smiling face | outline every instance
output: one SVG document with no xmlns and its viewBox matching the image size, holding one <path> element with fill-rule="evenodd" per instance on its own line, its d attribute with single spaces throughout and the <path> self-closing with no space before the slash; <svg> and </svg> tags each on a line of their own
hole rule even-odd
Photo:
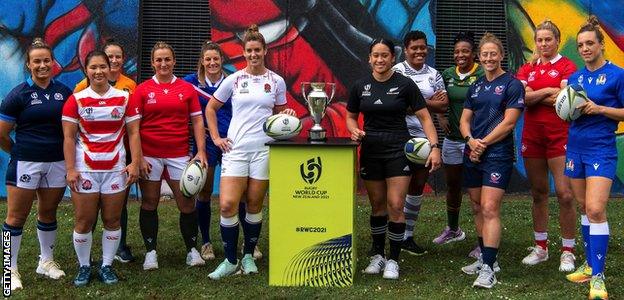
<svg viewBox="0 0 624 300">
<path fill-rule="evenodd" d="M 216 50 L 206 50 L 203 55 L 202 64 L 205 70 L 205 75 L 220 75 L 222 71 L 222 59 L 219 52 Z"/>
<path fill-rule="evenodd" d="M 488 72 L 493 72 L 500 68 L 501 68 L 501 63 L 503 59 L 503 54 L 501 50 L 498 45 L 492 42 L 486 42 L 481 46 L 479 56 L 483 69 Z"/>
<path fill-rule="evenodd" d="M 427 45 L 424 39 L 420 39 L 416 40 L 411 40 L 405 49 L 406 58 L 409 64 L 416 69 L 420 69 L 424 65 L 425 61 L 428 51 Z"/>
<path fill-rule="evenodd" d="M 109 64 L 106 60 L 106 58 L 102 56 L 98 55 L 91 57 L 87 63 L 86 67 L 86 75 L 89 80 L 90 85 L 95 86 L 100 86 L 108 84 L 108 77 L 110 70 Z"/>
<path fill-rule="evenodd" d="M 111 72 L 121 72 L 123 67 L 124 61 L 123 52 L 121 48 L 119 46 L 115 45 L 110 45 L 104 49 L 104 51 L 108 57 L 111 65 L 110 70 L 111 68 Z"/>
<path fill-rule="evenodd" d="M 378 43 L 373 46 L 369 55 L 369 63 L 374 73 L 380 74 L 384 74 L 390 70 L 394 64 L 394 55 L 390 48 L 386 44 Z"/>
<path fill-rule="evenodd" d="M 600 43 L 597 36 L 595 31 L 585 31 L 577 34 L 577 45 L 578 51 L 580 55 L 586 64 L 592 64 L 603 58 L 603 54 L 604 48 L 604 44 Z"/>
<path fill-rule="evenodd" d="M 473 49 L 471 44 L 465 41 L 460 41 L 455 44 L 454 49 L 453 57 L 456 64 L 460 69 L 464 69 L 472 67 L 474 63 L 474 54 Z"/>
<path fill-rule="evenodd" d="M 173 76 L 173 69 L 175 65 L 175 60 L 173 54 L 171 50 L 167 48 L 161 48 L 154 51 L 152 63 L 152 67 L 154 68 L 156 75 L 163 77 L 168 77 Z"/>
<path fill-rule="evenodd" d="M 48 49 L 32 49 L 29 54 L 29 61 L 27 62 L 27 66 L 30 71 L 33 80 L 43 81 L 50 80 L 52 73 L 52 67 L 53 61 L 51 53 Z"/>
<path fill-rule="evenodd" d="M 535 40 L 536 46 L 540 54 L 540 57 L 545 60 L 549 60 L 553 58 L 558 52 L 559 42 L 556 38 L 554 34 L 551 30 L 544 29 L 536 31 Z"/>
<path fill-rule="evenodd" d="M 264 66 L 264 58 L 267 52 L 266 48 L 263 45 L 260 41 L 251 40 L 245 43 L 244 48 L 244 56 L 246 60 L 249 67 L 260 67 Z"/>
</svg>

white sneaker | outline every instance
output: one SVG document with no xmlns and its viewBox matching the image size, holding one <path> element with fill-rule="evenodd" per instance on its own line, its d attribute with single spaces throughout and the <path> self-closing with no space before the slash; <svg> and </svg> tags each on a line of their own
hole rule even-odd
<svg viewBox="0 0 624 300">
<path fill-rule="evenodd" d="M 199 252 L 194 248 L 192 248 L 190 252 L 187 255 L 186 260 L 186 264 L 189 266 L 198 266 L 205 265 L 205 261 L 202 258 Z"/>
<path fill-rule="evenodd" d="M 390 279 L 395 280 L 399 278 L 399 267 L 397 262 L 391 259 L 390 259 L 386 261 L 386 264 L 383 273 L 383 278 L 386 279 Z"/>
<path fill-rule="evenodd" d="M 497 282 L 495 272 L 491 269 L 489 265 L 485 264 L 481 267 L 481 268 L 478 276 L 474 282 L 472 287 L 478 287 L 491 289 Z"/>
<path fill-rule="evenodd" d="M 575 270 L 575 261 L 576 257 L 575 256 L 572 252 L 568 251 L 563 251 L 560 258 L 560 262 L 559 271 L 564 272 L 571 272 Z"/>
<path fill-rule="evenodd" d="M 202 259 L 207 260 L 211 260 L 215 259 L 215 256 L 213 248 L 211 243 L 207 243 L 201 246 L 201 255 Z"/>
<path fill-rule="evenodd" d="M 146 270 L 151 270 L 158 269 L 158 267 L 157 254 L 155 250 L 154 250 L 147 252 L 145 255 L 145 260 L 143 265 L 143 269 Z"/>
<path fill-rule="evenodd" d="M 17 269 L 11 269 L 11 291 L 19 290 L 23 289 L 22 283 L 21 280 L 21 276 L 18 271 Z"/>
<path fill-rule="evenodd" d="M 533 247 L 528 247 L 527 249 L 532 251 L 522 260 L 523 265 L 524 264 L 529 265 L 535 265 L 542 262 L 548 260 L 548 251 L 544 249 L 540 246 L 535 246 Z"/>
<path fill-rule="evenodd" d="M 47 277 L 53 279 L 58 279 L 66 275 L 64 271 L 60 269 L 60 267 L 58 263 L 53 260 L 49 260 L 43 261 L 39 260 L 38 266 L 36 270 L 36 273 Z"/>
<path fill-rule="evenodd" d="M 384 269 L 386 262 L 385 258 L 378 254 L 371 257 L 369 265 L 363 270 L 363 273 L 368 274 L 378 274 Z"/>
<path fill-rule="evenodd" d="M 472 275 L 477 274 L 481 269 L 484 264 L 483 263 L 482 258 L 480 255 L 477 260 L 473 263 L 469 265 L 462 267 L 461 269 L 465 274 Z M 497 261 L 496 260 L 493 266 L 494 268 L 494 272 L 500 272 L 501 269 Z"/>
</svg>

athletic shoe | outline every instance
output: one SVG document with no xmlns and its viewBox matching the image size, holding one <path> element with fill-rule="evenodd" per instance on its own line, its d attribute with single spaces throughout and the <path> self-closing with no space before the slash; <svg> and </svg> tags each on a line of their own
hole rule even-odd
<svg viewBox="0 0 624 300">
<path fill-rule="evenodd" d="M 255 261 L 252 255 L 250 254 L 245 254 L 241 260 L 241 273 L 247 275 L 254 273 L 256 274 L 258 273 L 258 269 L 255 263 Z"/>
<path fill-rule="evenodd" d="M 158 267 L 157 254 L 155 250 L 153 250 L 146 253 L 144 262 L 143 267 L 144 270 L 149 270 L 158 269 Z"/>
<path fill-rule="evenodd" d="M 427 251 L 419 246 L 414 242 L 413 238 L 409 238 L 405 240 L 404 240 L 401 245 L 401 249 L 407 252 L 412 255 L 420 256 L 425 254 L 428 252 Z"/>
<path fill-rule="evenodd" d="M 23 289 L 22 283 L 21 280 L 21 276 L 18 271 L 17 269 L 11 269 L 11 291 L 14 291 Z"/>
<path fill-rule="evenodd" d="M 433 243 L 440 245 L 453 242 L 458 241 L 464 240 L 466 236 L 464 232 L 459 227 L 454 231 L 450 229 L 447 225 L 440 235 L 433 240 Z"/>
<path fill-rule="evenodd" d="M 533 247 L 529 247 L 526 249 L 531 250 L 530 254 L 525 257 L 522 261 L 523 264 L 530 265 L 535 265 L 542 262 L 548 260 L 548 250 L 544 249 L 540 246 L 535 246 Z"/>
<path fill-rule="evenodd" d="M 214 280 L 218 280 L 225 277 L 235 274 L 237 270 L 237 264 L 231 264 L 226 258 L 213 272 L 208 275 L 209 278 Z"/>
<path fill-rule="evenodd" d="M 259 245 L 256 245 L 253 252 L 253 258 L 256 259 L 260 259 L 264 256 L 263 255 L 258 246 Z M 241 249 L 241 253 L 243 256 L 245 255 L 244 250 L 244 244 L 243 242 Z"/>
<path fill-rule="evenodd" d="M 390 279 L 395 280 L 399 278 L 399 267 L 397 262 L 391 259 L 390 259 L 386 261 L 386 264 L 383 273 L 383 278 L 386 279 Z"/>
<path fill-rule="evenodd" d="M 592 278 L 592 268 L 589 267 L 586 261 L 579 267 L 578 267 L 576 271 L 566 276 L 567 280 L 572 282 L 579 283 L 583 283 L 591 280 Z"/>
<path fill-rule="evenodd" d="M 132 255 L 131 250 L 129 246 L 123 246 L 125 247 L 120 246 L 117 251 L 115 256 L 114 259 L 122 263 L 126 263 L 133 262 L 135 261 L 135 257 Z"/>
<path fill-rule="evenodd" d="M 90 282 L 91 278 L 91 267 L 89 266 L 80 266 L 78 270 L 78 274 L 76 276 L 74 280 L 74 285 L 78 287 L 85 286 Z"/>
<path fill-rule="evenodd" d="M 189 266 L 198 266 L 205 265 L 205 261 L 201 258 L 201 256 L 198 251 L 194 248 L 192 248 L 187 255 L 186 260 L 186 264 Z"/>
<path fill-rule="evenodd" d="M 574 271 L 575 267 L 575 256 L 572 252 L 568 251 L 563 251 L 560 257 L 560 262 L 559 271 L 564 272 L 570 272 Z"/>
<path fill-rule="evenodd" d="M 492 270 L 489 265 L 485 264 L 484 264 L 479 271 L 478 276 L 474 282 L 473 287 L 487 288 L 489 289 L 493 287 L 497 282 L 495 274 L 495 271 Z"/>
<path fill-rule="evenodd" d="M 66 275 L 64 271 L 60 269 L 60 267 L 58 263 L 52 260 L 41 261 L 41 259 L 38 264 L 38 266 L 36 270 L 36 273 L 47 277 L 53 279 L 58 279 Z"/>
<path fill-rule="evenodd" d="M 207 260 L 211 260 L 215 259 L 215 256 L 213 248 L 211 243 L 207 243 L 201 246 L 201 255 L 202 259 Z"/>
<path fill-rule="evenodd" d="M 102 266 L 98 272 L 98 276 L 100 281 L 106 284 L 115 284 L 118 282 L 118 278 L 111 265 L 106 265 L 108 266 Z"/>
<path fill-rule="evenodd" d="M 363 271 L 364 274 L 379 274 L 384 268 L 386 264 L 386 262 L 385 258 L 378 254 L 371 257 L 370 256 L 370 260 L 369 264 Z"/>
<path fill-rule="evenodd" d="M 608 295 L 604 281 L 603 276 L 601 275 L 596 275 L 591 278 L 590 286 L 589 299 L 596 299 L 594 300 L 603 299 L 608 299 Z"/>
<path fill-rule="evenodd" d="M 481 249 L 478 244 L 468 255 L 468 257 L 476 259 L 480 259 L 479 258 L 481 255 Z"/>
<path fill-rule="evenodd" d="M 462 267 L 461 269 L 465 274 L 472 275 L 477 274 L 481 269 L 484 264 L 480 255 L 479 258 L 473 263 L 469 265 Z M 494 268 L 494 272 L 500 272 L 501 268 L 496 260 L 493 266 Z"/>
</svg>

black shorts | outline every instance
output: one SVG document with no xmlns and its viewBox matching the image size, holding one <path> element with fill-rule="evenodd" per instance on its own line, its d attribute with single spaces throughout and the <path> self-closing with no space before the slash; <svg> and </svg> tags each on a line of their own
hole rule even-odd
<svg viewBox="0 0 624 300">
<path fill-rule="evenodd" d="M 396 157 L 388 158 L 372 158 L 360 157 L 360 175 L 363 180 L 383 180 L 387 178 L 398 176 L 411 176 L 412 172 L 415 168 L 415 165 L 408 160 L 404 155 Z"/>
</svg>

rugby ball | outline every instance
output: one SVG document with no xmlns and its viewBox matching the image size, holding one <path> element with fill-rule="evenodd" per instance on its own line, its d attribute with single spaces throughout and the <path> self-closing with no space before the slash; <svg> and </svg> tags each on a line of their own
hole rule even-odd
<svg viewBox="0 0 624 300">
<path fill-rule="evenodd" d="M 180 179 L 179 186 L 180 190 L 184 196 L 190 198 L 196 195 L 203 189 L 206 179 L 206 171 L 201 165 L 201 161 L 194 160 L 189 162 L 184 170 Z"/>
<path fill-rule="evenodd" d="M 425 164 L 429 155 L 431 151 L 431 146 L 429 142 L 426 138 L 412 138 L 405 144 L 404 149 L 405 154 L 408 159 L 412 162 L 418 164 Z"/>
<path fill-rule="evenodd" d="M 577 119 L 581 114 L 581 110 L 576 108 L 587 101 L 587 97 L 585 92 L 580 85 L 573 84 L 565 87 L 560 91 L 556 99 L 555 104 L 555 109 L 558 116 L 563 120 L 569 122 Z"/>
<path fill-rule="evenodd" d="M 277 114 L 269 117 L 265 122 L 263 126 L 264 132 L 270 137 L 279 140 L 284 140 L 289 139 L 299 134 L 302 128 L 302 123 L 297 117 L 286 114 Z"/>
</svg>

